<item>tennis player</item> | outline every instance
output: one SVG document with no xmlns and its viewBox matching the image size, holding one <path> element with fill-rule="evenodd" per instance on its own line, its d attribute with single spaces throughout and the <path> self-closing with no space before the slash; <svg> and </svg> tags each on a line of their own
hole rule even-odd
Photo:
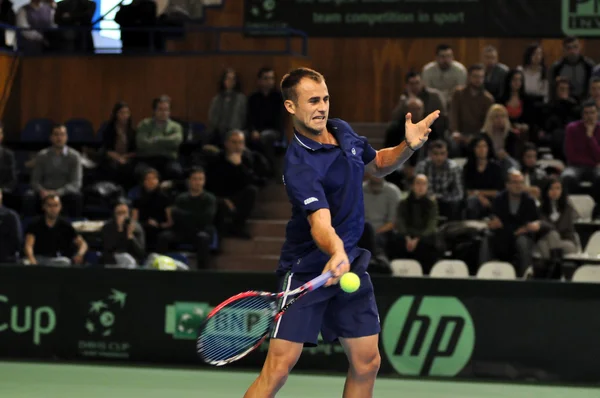
<svg viewBox="0 0 600 398">
<path fill-rule="evenodd" d="M 259 376 L 247 391 L 245 398 L 272 398 L 280 390 L 300 356 L 304 345 L 316 346 L 320 332 L 325 342 L 339 340 L 347 355 L 350 365 L 344 389 L 344 398 L 372 398 L 374 384 L 380 363 L 378 344 L 380 324 L 373 288 L 367 269 L 371 253 L 356 246 L 364 229 L 364 210 L 362 182 L 365 171 L 372 175 L 383 176 L 397 169 L 427 140 L 431 124 L 439 117 L 439 111 L 435 111 L 417 124 L 412 123 L 410 113 L 406 115 L 406 139 L 398 146 L 377 151 L 370 146 L 365 137 L 358 136 L 347 123 L 339 119 L 328 119 L 330 97 L 323 75 L 311 69 L 299 68 L 290 72 L 282 79 L 281 86 L 285 108 L 293 118 L 294 134 L 285 156 L 283 176 L 288 196 L 292 204 L 292 216 L 287 226 L 286 239 L 282 249 L 278 272 L 281 277 L 281 291 L 292 290 L 314 277 L 329 270 L 335 275 L 327 283 L 328 288 L 319 289 L 307 295 L 283 315 L 273 329 L 267 359 Z M 351 294 L 343 292 L 338 284 L 339 278 L 350 269 L 360 277 L 361 283 L 359 290 Z M 285 296 L 280 304 L 285 305 Z"/>
</svg>

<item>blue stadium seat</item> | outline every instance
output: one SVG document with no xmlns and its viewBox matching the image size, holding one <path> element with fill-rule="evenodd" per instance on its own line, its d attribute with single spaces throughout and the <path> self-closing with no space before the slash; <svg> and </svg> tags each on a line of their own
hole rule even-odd
<svg viewBox="0 0 600 398">
<path fill-rule="evenodd" d="M 84 258 L 84 263 L 87 264 L 92 265 L 94 266 L 99 264 L 100 260 L 102 257 L 102 252 L 98 251 L 88 250 L 85 255 Z"/>
<path fill-rule="evenodd" d="M 85 119 L 79 118 L 75 118 L 68 120 L 65 124 L 67 129 L 69 141 L 75 143 L 92 143 L 96 142 L 95 134 L 93 126 L 91 122 Z"/>
<path fill-rule="evenodd" d="M 21 142 L 48 142 L 54 123 L 52 120 L 44 118 L 37 118 L 29 120 L 24 129 L 21 133 Z"/>
<path fill-rule="evenodd" d="M 140 185 L 137 185 L 129 190 L 127 196 L 128 200 L 132 202 L 139 198 L 141 196 L 142 188 Z"/>
<path fill-rule="evenodd" d="M 109 123 L 110 122 L 106 121 L 102 123 L 100 127 L 96 133 L 96 141 L 98 142 L 102 142 L 103 140 L 104 133 Z"/>
<path fill-rule="evenodd" d="M 166 256 L 171 258 L 177 261 L 179 261 L 187 265 L 189 265 L 189 260 L 185 254 L 184 253 L 176 252 L 165 253 Z"/>
</svg>

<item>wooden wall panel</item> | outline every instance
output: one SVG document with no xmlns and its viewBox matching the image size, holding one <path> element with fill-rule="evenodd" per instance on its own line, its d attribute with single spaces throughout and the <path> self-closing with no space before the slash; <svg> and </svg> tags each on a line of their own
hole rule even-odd
<svg viewBox="0 0 600 398">
<path fill-rule="evenodd" d="M 19 58 L 9 54 L 0 54 L 0 115 L 4 116 L 7 103 L 9 99 L 16 79 L 19 66 Z"/>
</svg>

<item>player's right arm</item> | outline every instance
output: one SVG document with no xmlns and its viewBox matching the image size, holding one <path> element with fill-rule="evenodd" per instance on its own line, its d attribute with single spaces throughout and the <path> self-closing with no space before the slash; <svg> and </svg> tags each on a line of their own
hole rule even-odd
<svg viewBox="0 0 600 398">
<path fill-rule="evenodd" d="M 330 256 L 330 259 L 323 270 L 323 273 L 330 271 L 335 276 L 327 281 L 326 286 L 337 283 L 342 275 L 350 270 L 350 266 L 349 261 L 342 241 L 331 224 L 331 215 L 329 209 L 322 208 L 310 214 L 308 218 L 311 228 L 311 234 L 317 246 L 324 252 Z"/>
</svg>

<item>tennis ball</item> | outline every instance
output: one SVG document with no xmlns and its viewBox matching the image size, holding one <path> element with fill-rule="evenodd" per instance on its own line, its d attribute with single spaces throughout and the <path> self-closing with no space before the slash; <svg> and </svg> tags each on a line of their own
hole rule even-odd
<svg viewBox="0 0 600 398">
<path fill-rule="evenodd" d="M 360 286 L 360 279 L 355 273 L 349 272 L 343 275 L 340 280 L 340 285 L 341 289 L 347 293 L 352 293 L 358 290 Z"/>
</svg>

